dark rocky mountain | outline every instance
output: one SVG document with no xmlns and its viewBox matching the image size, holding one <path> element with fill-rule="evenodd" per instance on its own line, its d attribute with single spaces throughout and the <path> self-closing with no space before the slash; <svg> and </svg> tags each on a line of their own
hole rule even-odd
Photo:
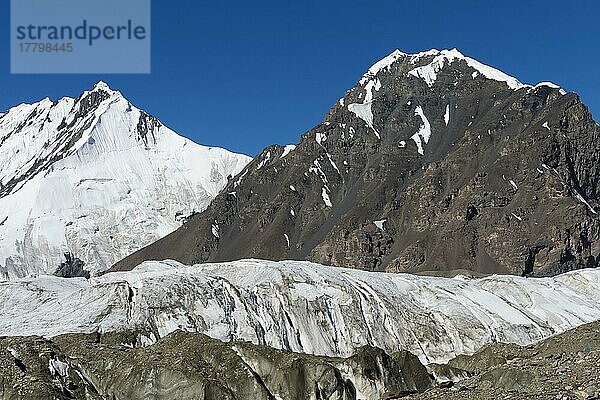
<svg viewBox="0 0 600 400">
<path fill-rule="evenodd" d="M 297 147 L 269 146 L 227 185 L 206 211 L 195 216 L 174 233 L 118 262 L 112 270 L 127 270 L 148 259 L 174 259 L 187 264 L 245 258 L 304 259 L 326 264 L 373 270 L 417 272 L 465 269 L 485 273 L 548 275 L 579 268 L 597 266 L 600 253 L 600 128 L 575 93 L 567 93 L 552 83 L 528 85 L 455 51 L 432 51 L 411 55 L 396 51 L 372 66 L 359 82 L 334 105 L 321 123 L 303 135 Z"/>
</svg>

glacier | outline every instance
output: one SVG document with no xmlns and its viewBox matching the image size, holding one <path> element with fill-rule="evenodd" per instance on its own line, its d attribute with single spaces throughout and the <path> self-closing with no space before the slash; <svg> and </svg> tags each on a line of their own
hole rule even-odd
<svg viewBox="0 0 600 400">
<path fill-rule="evenodd" d="M 304 261 L 283 261 L 243 260 L 231 262 L 185 266 L 172 260 L 145 262 L 131 271 L 110 273 L 90 278 L 62 278 L 44 275 L 0 282 L 0 336 L 40 335 L 50 337 L 66 333 L 112 332 L 131 328 L 141 333 L 138 341 L 148 345 L 176 330 L 199 332 L 223 341 L 249 341 L 256 344 L 310 354 L 348 357 L 365 345 L 378 347 L 390 353 L 408 349 L 424 363 L 443 363 L 460 354 L 471 354 L 490 343 L 501 342 L 528 345 L 583 324 L 600 319 L 600 269 L 588 269 L 575 271 L 551 278 L 530 278 L 496 275 L 478 279 L 464 277 L 446 278 L 374 272 L 329 267 Z"/>
<path fill-rule="evenodd" d="M 201 146 L 177 134 L 148 114 L 132 105 L 120 92 L 112 90 L 106 83 L 100 82 L 76 99 L 66 97 L 54 102 L 47 98 L 37 103 L 17 105 L 0 116 L 0 279 L 13 279 L 36 273 L 54 273 L 67 255 L 84 263 L 84 268 L 93 273 L 107 269 L 115 262 L 177 229 L 190 214 L 203 211 L 224 186 L 248 164 L 251 158 L 219 148 Z"/>
</svg>

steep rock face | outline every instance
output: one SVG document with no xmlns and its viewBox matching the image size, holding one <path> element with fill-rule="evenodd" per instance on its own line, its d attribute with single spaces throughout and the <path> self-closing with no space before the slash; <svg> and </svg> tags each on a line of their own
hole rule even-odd
<svg viewBox="0 0 600 400">
<path fill-rule="evenodd" d="M 179 227 L 190 214 L 202 211 L 226 184 L 229 175 L 234 176 L 251 160 L 247 157 L 216 148 L 200 146 L 174 133 L 153 117 L 131 105 L 121 94 L 102 82 L 76 99 L 66 98 L 56 101 L 46 99 L 34 104 L 21 104 L 0 116 L 0 279 L 10 279 L 38 272 L 79 275 L 104 270 L 124 256 L 166 235 Z"/>
<path fill-rule="evenodd" d="M 224 343 L 203 335 L 177 331 L 150 346 L 142 347 L 135 340 L 137 333 L 129 331 L 105 335 L 95 334 L 68 334 L 48 340 L 37 337 L 5 338 L 0 340 L 0 396 L 4 399 L 68 399 L 75 398 L 100 399 L 147 399 L 242 400 L 251 399 L 344 400 L 373 399 L 395 394 L 407 394 L 421 392 L 431 386 L 432 380 L 424 366 L 410 353 L 402 352 L 390 356 L 376 348 L 364 348 L 348 359 L 312 356 L 276 350 L 243 342 Z"/>
<path fill-rule="evenodd" d="M 174 262 L 146 262 L 132 271 L 108 274 L 88 280 L 82 278 L 66 279 L 50 276 L 42 276 L 0 283 L 0 304 L 12 305 L 0 309 L 0 336 L 37 335 L 51 337 L 65 333 L 111 332 L 132 329 L 140 333 L 138 341 L 147 345 L 178 329 L 202 333 L 225 342 L 242 340 L 275 348 L 310 354 L 349 357 L 365 346 L 377 347 L 390 354 L 405 350 L 419 357 L 423 364 L 442 363 L 459 354 L 470 354 L 490 343 L 501 342 L 527 345 L 568 329 L 600 319 L 600 269 L 588 269 L 576 271 L 551 278 L 527 278 L 511 276 L 493 276 L 480 279 L 424 277 L 406 274 L 381 273 L 331 267 L 305 262 L 278 262 L 254 260 L 187 266 Z"/>
<path fill-rule="evenodd" d="M 171 258 L 188 264 L 253 257 L 275 259 L 306 259 L 325 264 L 373 270 L 402 271 L 426 271 L 467 269 L 486 273 L 495 272 L 533 275 L 548 275 L 583 267 L 596 266 L 600 250 L 599 199 L 600 162 L 600 129 L 578 97 L 549 82 L 532 87 L 453 50 L 431 51 L 412 55 L 397 51 L 372 66 L 355 87 L 334 105 L 322 123 L 303 135 L 298 146 L 267 148 L 225 188 L 208 209 L 165 238 L 116 264 L 115 269 L 131 269 L 143 260 Z"/>
</svg>

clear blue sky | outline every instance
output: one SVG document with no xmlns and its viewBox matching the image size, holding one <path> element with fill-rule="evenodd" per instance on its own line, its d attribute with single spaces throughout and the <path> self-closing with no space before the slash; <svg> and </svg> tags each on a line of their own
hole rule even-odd
<svg viewBox="0 0 600 400">
<path fill-rule="evenodd" d="M 371 64 L 396 48 L 406 52 L 456 47 L 465 54 L 498 68 L 529 84 L 549 80 L 578 93 L 596 116 L 600 116 L 600 2 L 591 0 L 565 1 L 545 0 L 455 1 L 364 1 L 347 0 L 339 1 L 242 1 L 154 0 L 152 28 L 152 75 L 10 75 L 9 70 L 9 0 L 1 4 L 3 27 L 0 42 L 0 111 L 22 102 L 32 102 L 48 96 L 55 99 L 65 95 L 76 96 L 101 79 L 122 92 L 132 103 L 154 115 L 177 132 L 203 144 L 220 146 L 253 155 L 269 144 L 297 143 L 300 134 L 318 123 L 337 99 L 354 84 Z"/>
</svg>

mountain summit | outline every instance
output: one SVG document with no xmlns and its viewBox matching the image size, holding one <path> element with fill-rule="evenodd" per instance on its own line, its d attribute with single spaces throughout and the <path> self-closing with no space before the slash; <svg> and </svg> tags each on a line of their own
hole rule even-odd
<svg viewBox="0 0 600 400">
<path fill-rule="evenodd" d="M 103 270 L 119 259 L 175 230 L 192 213 L 202 211 L 226 184 L 228 175 L 236 175 L 251 158 L 221 149 L 200 146 L 176 134 L 150 115 L 136 107 L 102 81 L 75 99 L 66 97 L 56 101 L 45 99 L 35 104 L 21 104 L 0 115 L 0 278 L 9 279 L 39 272 L 66 274 Z"/>
<path fill-rule="evenodd" d="M 376 270 L 416 272 L 467 269 L 481 272 L 546 275 L 597 264 L 600 247 L 599 201 L 600 155 L 600 129 L 575 93 L 567 93 L 552 82 L 529 86 L 454 49 L 408 54 L 396 51 L 374 64 L 351 90 L 332 107 L 323 122 L 304 134 L 296 148 L 272 146 L 264 150 L 230 183 L 205 212 L 195 217 L 177 231 L 117 264 L 113 269 L 131 269 L 143 260 L 171 258 L 187 264 L 254 257 L 272 259 L 305 259 L 326 264 Z"/>
</svg>

